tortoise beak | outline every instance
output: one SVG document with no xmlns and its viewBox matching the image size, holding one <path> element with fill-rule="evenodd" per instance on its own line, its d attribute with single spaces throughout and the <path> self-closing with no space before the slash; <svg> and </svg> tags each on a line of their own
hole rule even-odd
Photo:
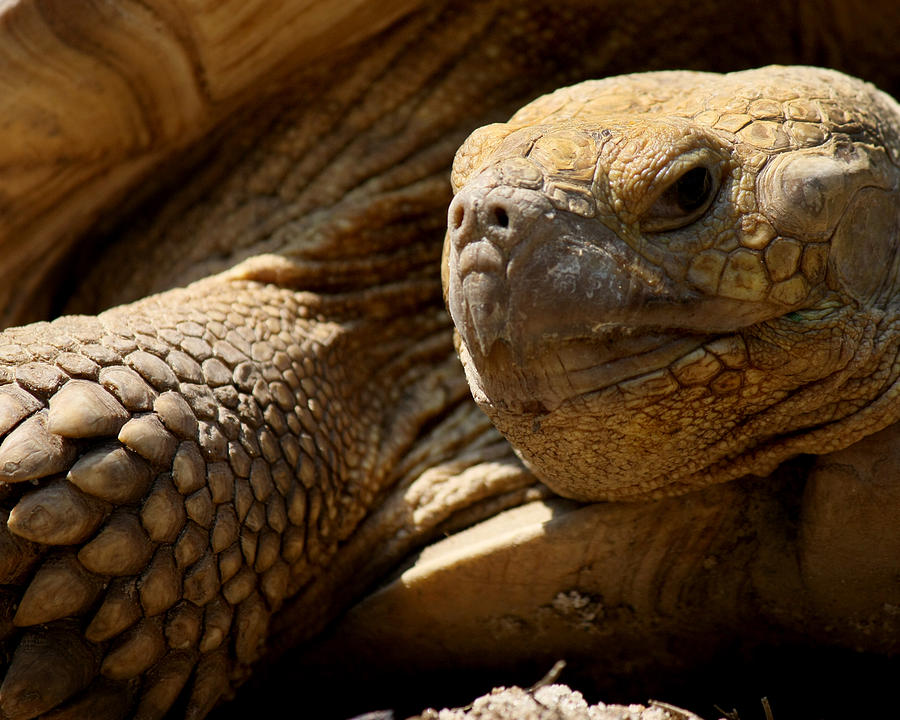
<svg viewBox="0 0 900 720">
<path fill-rule="evenodd" d="M 645 325 L 654 307 L 683 305 L 685 290 L 668 281 L 663 273 L 653 268 L 602 222 L 554 208 L 542 191 L 494 184 L 490 174 L 467 184 L 454 199 L 449 208 L 444 273 L 448 308 L 464 342 L 476 356 L 488 357 L 497 342 L 506 342 L 523 362 L 549 340 L 594 336 L 598 328 L 613 324 Z"/>
</svg>

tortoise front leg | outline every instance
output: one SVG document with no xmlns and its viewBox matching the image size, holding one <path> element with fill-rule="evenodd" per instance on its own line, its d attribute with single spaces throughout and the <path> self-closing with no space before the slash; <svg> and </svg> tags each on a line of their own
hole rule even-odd
<svg viewBox="0 0 900 720">
<path fill-rule="evenodd" d="M 0 626 L 8 665 L 0 692 L 0 713 L 9 720 L 28 720 L 55 709 L 53 718 L 161 718 L 187 688 L 187 717 L 200 718 L 241 680 L 260 653 L 272 613 L 319 573 L 363 516 L 386 477 L 385 469 L 416 432 L 417 422 L 395 423 L 423 353 L 451 353 L 441 313 L 424 311 L 409 336 L 393 330 L 390 297 L 368 298 L 369 320 L 340 322 L 347 299 L 328 300 L 264 284 L 213 279 L 92 317 L 72 316 L 0 333 L 0 431 L 0 471 L 3 523 L 0 527 Z"/>
</svg>

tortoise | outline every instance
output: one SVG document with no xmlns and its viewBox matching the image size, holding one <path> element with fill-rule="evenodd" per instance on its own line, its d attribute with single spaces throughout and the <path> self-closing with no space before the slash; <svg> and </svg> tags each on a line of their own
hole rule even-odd
<svg viewBox="0 0 900 720">
<path fill-rule="evenodd" d="M 889 61 L 898 20 L 894 9 L 752 4 L 754 42 L 727 43 L 748 33 L 746 18 L 712 4 L 446 3 L 331 4 L 299 1 L 201 7 L 181 2 L 7 3 L 0 16 L 7 92 L 3 93 L 3 331 L 0 342 L 2 632 L 6 665 L 0 708 L 5 718 L 203 717 L 247 678 L 252 667 L 297 645 L 314 648 L 296 666 L 336 664 L 344 674 L 381 662 L 508 668 L 560 656 L 605 657 L 586 670 L 594 683 L 629 671 L 696 668 L 723 646 L 757 634 L 890 656 L 898 646 L 891 402 L 875 421 L 837 438 L 797 430 L 838 418 L 835 406 L 807 406 L 776 452 L 757 465 L 716 450 L 719 474 L 703 474 L 702 452 L 672 453 L 686 438 L 645 419 L 640 462 L 613 460 L 620 477 L 595 488 L 602 452 L 579 464 L 591 442 L 552 420 L 560 389 L 518 403 L 512 396 L 537 388 L 521 369 L 544 353 L 511 342 L 506 301 L 490 291 L 492 251 L 534 207 L 574 225 L 587 220 L 628 241 L 608 257 L 638 273 L 620 297 L 629 316 L 707 294 L 775 335 L 841 315 L 835 297 L 889 316 L 891 249 L 880 240 L 895 231 L 896 111 L 887 97 L 839 74 L 769 69 L 745 76 L 649 75 L 562 90 L 496 126 L 529 99 L 567 83 L 624 72 L 679 67 L 720 71 L 781 61 L 835 65 L 896 93 L 900 81 Z M 706 143 L 669 189 L 650 180 L 621 197 L 611 176 L 593 186 L 582 161 L 604 168 L 600 150 L 637 137 L 665 138 L 655 173 L 698 136 Z M 753 387 L 761 350 L 740 351 L 723 325 L 691 329 L 668 361 L 723 390 Z M 833 173 L 810 187 L 832 214 L 821 228 L 798 196 L 775 217 L 778 185 L 759 181 L 769 195 L 748 209 L 752 177 L 771 178 L 798 152 L 818 170 L 836 140 L 855 194 Z M 863 248 L 840 242 L 827 263 L 828 234 L 853 198 L 852 221 L 881 229 Z M 840 353 L 842 363 L 887 357 L 892 343 L 863 324 Z M 664 255 L 639 234 L 680 232 L 676 254 L 686 266 L 674 291 L 658 274 Z M 797 358 L 775 352 L 764 367 L 805 383 L 804 369 L 833 359 L 811 341 Z M 621 347 L 667 352 L 655 319 L 653 335 L 607 329 L 608 359 L 622 359 Z M 454 348 L 438 270 L 447 221 L 446 296 L 475 396 L 520 455 L 475 406 Z M 752 239 L 735 247 L 688 240 L 709 217 Z M 615 122 L 577 117 L 596 91 L 618 109 Z M 851 378 L 853 410 L 869 406 L 867 384 Z M 726 134 L 748 141 L 752 157 L 731 157 Z M 514 371 L 518 386 L 492 371 L 492 352 Z M 652 195 L 663 202 L 650 228 L 642 202 Z M 879 282 L 854 257 L 876 252 Z M 457 147 L 481 125 L 457 157 L 454 200 L 448 172 Z M 583 299 L 556 312 L 558 321 L 577 318 Z M 780 108 L 750 110 L 749 90 Z M 889 364 L 870 373 L 889 384 Z M 577 165 L 560 166 L 561 147 Z M 727 88 L 714 102 L 705 87 Z M 714 428 L 730 422 L 712 411 Z"/>
</svg>

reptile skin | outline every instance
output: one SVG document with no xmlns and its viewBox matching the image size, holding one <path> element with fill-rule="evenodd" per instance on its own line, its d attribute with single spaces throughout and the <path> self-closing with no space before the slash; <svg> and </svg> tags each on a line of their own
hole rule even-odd
<svg viewBox="0 0 900 720">
<path fill-rule="evenodd" d="M 724 75 L 684 72 L 651 73 L 582 83 L 539 98 L 505 122 L 476 130 L 456 155 L 444 266 L 445 293 L 460 338 L 459 349 L 475 399 L 535 473 L 559 493 L 580 500 L 644 499 L 682 493 L 749 474 L 765 476 L 791 455 L 837 451 L 896 421 L 900 417 L 896 288 L 900 279 L 897 239 L 900 231 L 900 109 L 888 95 L 837 72 L 808 67 L 772 67 Z"/>
<path fill-rule="evenodd" d="M 396 410 L 415 398 L 417 366 L 429 356 L 429 323 L 423 321 L 421 350 L 402 354 L 389 342 L 377 349 L 360 346 L 338 319 L 354 305 L 338 298 L 323 303 L 288 290 L 251 283 L 204 282 L 95 317 L 74 316 L 4 332 L 0 343 L 4 384 L 0 389 L 0 470 L 5 508 L 0 536 L 4 636 L 19 628 L 11 663 L 0 690 L 0 705 L 6 718 L 34 718 L 90 684 L 85 701 L 68 706 L 72 717 L 85 717 L 93 703 L 135 707 L 135 717 L 157 717 L 164 713 L 192 677 L 188 717 L 202 717 L 260 654 L 270 615 L 328 565 L 339 543 L 355 528 L 386 472 L 411 417 Z M 387 309 L 416 295 L 406 286 L 406 299 L 368 297 L 369 321 L 383 327 L 393 321 Z M 328 359 L 333 352 L 360 354 L 352 374 Z M 426 391 L 439 396 L 443 387 L 431 376 Z M 391 398 L 402 375 L 405 398 Z M 146 674 L 144 690 L 137 695 L 134 679 Z M 328 313 L 332 322 L 314 322 L 315 313 Z M 442 331 L 443 319 L 436 314 L 430 325 Z"/>
<path fill-rule="evenodd" d="M 530 70 L 547 66 L 544 54 L 520 51 L 545 18 L 505 23 L 504 45 L 493 44 L 495 7 L 462 5 L 445 16 L 438 8 L 396 28 L 388 41 L 357 47 L 308 71 L 297 107 L 275 121 L 276 103 L 243 138 L 235 127 L 229 180 L 211 172 L 144 227 L 138 222 L 109 247 L 67 299 L 70 312 L 94 312 L 7 330 L 0 337 L 0 577 L 0 627 L 5 673 L 0 692 L 3 719 L 161 717 L 173 707 L 199 719 L 247 677 L 251 666 L 282 630 L 292 641 L 315 633 L 329 617 L 413 548 L 446 528 L 441 523 L 462 509 L 453 529 L 543 494 L 465 398 L 466 388 L 449 346 L 446 316 L 438 306 L 437 237 L 448 195 L 445 176 L 449 156 L 474 123 L 468 106 L 491 95 L 478 116 L 491 115 L 530 92 Z M 582 221 L 602 197 L 585 192 L 584 158 L 576 147 L 571 177 L 544 201 Z M 893 106 L 881 100 L 875 128 L 860 129 L 866 157 L 887 157 Z M 605 59 L 574 52 L 546 71 L 543 83 L 607 68 Z M 36 272 L 9 317 L 35 317 L 53 304 Z M 769 299 L 729 298 L 727 308 L 773 302 L 782 313 L 805 311 L 789 281 Z M 857 354 L 856 377 L 878 377 L 892 346 L 884 342 L 878 353 Z M 688 373 L 740 358 L 704 338 L 711 360 L 687 362 Z M 475 473 L 459 484 L 467 468 L 494 459 L 510 461 L 493 475 Z M 507 422 L 497 421 L 549 482 L 554 481 Z M 709 267 L 684 264 L 682 284 L 713 277 Z M 797 266 L 817 303 L 816 260 Z M 787 233 L 781 242 L 784 268 L 803 239 Z M 862 317 L 859 348 L 873 347 L 878 337 Z M 489 323 L 472 342 L 488 350 L 497 328 Z M 660 123 L 658 137 L 679 148 L 683 136 Z M 509 58 L 505 73 L 484 70 L 498 52 Z M 720 181 L 734 177 L 741 163 L 722 159 Z M 860 407 L 877 394 L 870 383 L 858 383 Z M 596 498 L 594 490 L 555 484 L 565 493 Z M 458 202 L 449 216 L 456 231 L 464 226 Z M 708 131 L 720 156 L 725 131 Z M 555 173 L 558 146 L 551 143 L 548 172 Z M 890 421 L 880 417 L 859 431 L 869 432 Z M 866 284 L 867 277 L 849 278 L 849 289 Z M 715 288 L 723 298 L 736 281 Z M 534 184 L 533 170 L 515 180 Z M 575 7 L 559 24 L 581 16 Z M 655 262 L 648 244 L 642 263 Z M 459 40 L 464 27 L 474 49 Z M 493 503 L 467 515 L 484 498 Z M 538 398 L 544 408 L 559 398 Z"/>
</svg>

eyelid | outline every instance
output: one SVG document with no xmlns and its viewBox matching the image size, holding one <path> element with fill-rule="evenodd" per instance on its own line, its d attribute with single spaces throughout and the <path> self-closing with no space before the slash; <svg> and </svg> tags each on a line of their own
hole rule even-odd
<svg viewBox="0 0 900 720">
<path fill-rule="evenodd" d="M 717 195 L 721 184 L 724 159 L 720 153 L 708 148 L 699 148 L 680 155 L 668 165 L 655 179 L 644 208 L 640 214 L 639 224 L 643 232 L 664 232 L 681 228 L 694 222 L 705 214 Z M 656 218 L 649 214 L 653 209 L 681 178 L 691 171 L 698 168 L 704 168 L 710 173 L 711 187 L 708 200 L 694 211 L 680 216 L 661 216 Z"/>
<path fill-rule="evenodd" d="M 714 179 L 720 179 L 721 173 L 721 166 L 724 159 L 721 154 L 709 148 L 704 147 L 690 151 L 679 156 L 667 165 L 657 176 L 653 184 L 653 189 L 648 194 L 654 199 L 648 204 L 648 208 L 652 206 L 658 198 L 674 182 L 688 171 L 697 167 L 706 167 L 713 175 Z"/>
</svg>

